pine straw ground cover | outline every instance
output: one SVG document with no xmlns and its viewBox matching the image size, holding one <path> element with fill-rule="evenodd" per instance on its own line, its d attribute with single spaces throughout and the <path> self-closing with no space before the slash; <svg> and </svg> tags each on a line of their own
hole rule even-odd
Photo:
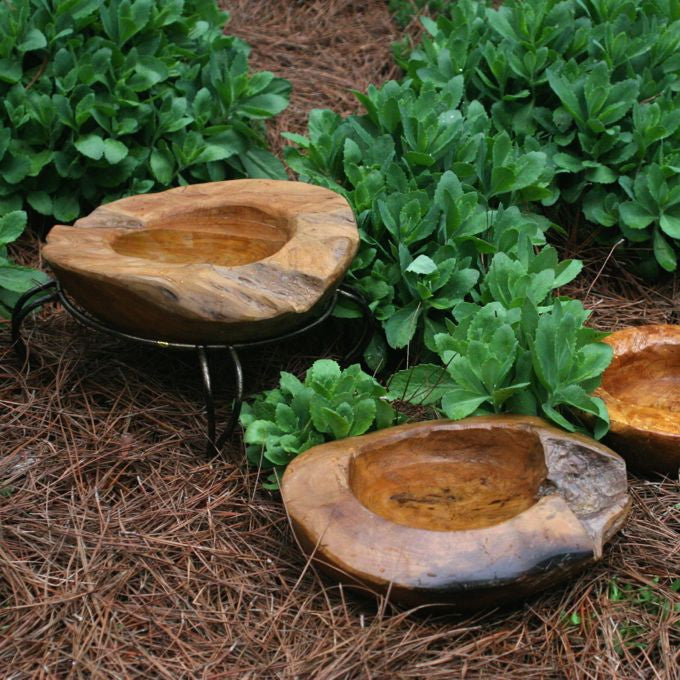
<svg viewBox="0 0 680 680">
<path fill-rule="evenodd" d="M 138 348 L 85 331 L 53 306 L 27 324 L 33 361 L 29 371 L 8 349 L 9 329 L 2 326 L 0 344 L 0 672 L 1 678 L 484 678 L 680 678 L 680 613 L 670 611 L 679 599 L 668 587 L 680 574 L 680 488 L 676 480 L 630 477 L 634 508 L 627 526 L 608 548 L 602 563 L 573 581 L 517 607 L 470 617 L 394 610 L 383 602 L 345 591 L 315 571 L 297 551 L 279 496 L 260 490 L 257 471 L 247 469 L 238 436 L 222 458 L 208 462 L 202 455 L 204 424 L 196 365 L 190 357 Z M 353 107 L 345 90 L 389 76 L 387 43 L 395 33 L 381 3 L 234 0 L 232 30 L 255 44 L 255 66 L 286 64 L 277 71 L 302 86 L 289 114 L 290 128 L 304 120 L 303 111 L 313 106 Z M 634 323 L 680 322 L 677 279 L 650 288 L 632 276 L 614 252 L 602 269 L 609 251 L 575 241 L 572 235 L 561 246 L 587 260 L 587 270 L 569 293 L 581 295 L 594 310 L 594 323 L 606 329 Z M 330 329 L 305 343 L 246 356 L 247 385 L 253 390 L 273 385 L 281 367 L 300 373 L 318 356 L 337 354 L 344 342 Z M 26 241 L 18 258 L 36 263 L 37 244 Z"/>
</svg>

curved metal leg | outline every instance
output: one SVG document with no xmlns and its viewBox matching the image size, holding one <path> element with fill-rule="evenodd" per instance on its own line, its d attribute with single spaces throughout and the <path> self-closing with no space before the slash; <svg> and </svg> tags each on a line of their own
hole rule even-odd
<svg viewBox="0 0 680 680">
<path fill-rule="evenodd" d="M 220 436 L 216 439 L 216 426 L 215 409 L 211 377 L 206 347 L 198 345 L 197 350 L 202 381 L 208 425 L 206 455 L 211 457 L 220 453 L 227 440 L 234 432 L 241 411 L 243 398 L 243 371 L 239 357 L 234 347 L 230 346 L 228 348 L 233 367 L 236 387 L 236 395 L 232 407 L 232 411 L 228 425 Z"/>
<path fill-rule="evenodd" d="M 216 453 L 215 432 L 216 434 L 215 417 L 215 410 L 211 378 L 206 349 L 204 346 L 197 346 L 197 352 L 202 382 L 204 399 L 206 407 L 206 414 L 208 426 L 206 451 L 206 455 L 210 457 Z"/>
<path fill-rule="evenodd" d="M 227 439 L 231 437 L 238 422 L 242 406 L 244 387 L 242 366 L 237 352 L 235 348 L 230 346 L 229 351 L 233 367 L 236 386 L 236 395 L 233 402 L 231 416 L 228 425 L 218 440 L 216 446 L 219 451 L 221 451 Z"/>
<path fill-rule="evenodd" d="M 21 296 L 18 300 L 12 311 L 11 325 L 11 341 L 16 352 L 21 361 L 25 361 L 27 357 L 27 348 L 21 336 L 21 326 L 26 317 L 33 311 L 48 302 L 55 301 L 59 297 L 56 281 L 50 281 L 28 291 Z M 36 295 L 54 289 L 50 294 L 40 298 L 27 305 Z"/>
<path fill-rule="evenodd" d="M 345 355 L 342 360 L 342 364 L 348 364 L 353 360 L 361 358 L 371 339 L 375 324 L 375 318 L 363 295 L 358 290 L 346 285 L 344 285 L 337 290 L 339 295 L 353 302 L 360 308 L 362 315 L 363 325 L 360 337 L 356 344 Z"/>
</svg>

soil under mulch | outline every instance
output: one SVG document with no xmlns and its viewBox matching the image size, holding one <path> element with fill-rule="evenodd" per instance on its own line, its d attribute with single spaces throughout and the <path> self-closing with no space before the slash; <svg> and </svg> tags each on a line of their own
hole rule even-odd
<svg viewBox="0 0 680 680">
<path fill-rule="evenodd" d="M 0 675 L 4 678 L 493 678 L 621 678 L 680 678 L 680 612 L 670 611 L 680 600 L 668 587 L 680 574 L 680 487 L 676 480 L 630 477 L 633 510 L 627 526 L 605 551 L 603 562 L 576 579 L 514 608 L 465 617 L 450 614 L 399 611 L 341 588 L 316 572 L 296 549 L 279 496 L 260 489 L 258 470 L 248 470 L 238 436 L 222 458 L 208 462 L 203 455 L 204 420 L 196 362 L 190 357 L 135 347 L 84 330 L 53 306 L 26 324 L 33 360 L 29 370 L 8 349 L 9 328 L 1 328 L 0 363 Z M 328 106 L 345 113 L 354 106 L 345 91 L 390 75 L 388 42 L 395 34 L 382 3 L 233 0 L 231 30 L 255 45 L 253 59 L 300 84 L 287 119 L 294 130 L 312 106 Z M 607 249 L 578 246 L 569 238 L 561 249 L 586 259 L 586 272 L 572 288 L 594 309 L 594 324 L 606 328 L 653 321 L 679 322 L 677 278 L 651 288 L 635 278 L 614 254 L 600 272 Z M 247 385 L 253 390 L 272 386 L 281 367 L 301 374 L 317 356 L 337 354 L 344 343 L 332 326 L 306 342 L 246 355 Z M 35 244 L 26 243 L 22 256 L 35 262 Z"/>
</svg>

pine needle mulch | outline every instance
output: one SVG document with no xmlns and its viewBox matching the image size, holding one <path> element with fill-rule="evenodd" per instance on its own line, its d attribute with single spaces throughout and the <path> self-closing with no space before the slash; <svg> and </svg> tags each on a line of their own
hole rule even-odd
<svg viewBox="0 0 680 680">
<path fill-rule="evenodd" d="M 629 477 L 634 506 L 628 525 L 606 550 L 603 562 L 573 581 L 511 609 L 470 616 L 402 611 L 343 589 L 316 572 L 297 551 L 279 496 L 260 490 L 258 470 L 248 470 L 238 436 L 222 458 L 210 461 L 203 456 L 204 419 L 196 364 L 192 357 L 134 347 L 85 330 L 50 306 L 25 325 L 33 362 L 23 367 L 7 346 L 10 331 L 3 325 L 0 349 L 0 673 L 3 678 L 428 678 L 592 679 L 680 678 L 679 596 L 669 586 L 680 574 L 680 488 L 676 480 Z M 396 35 L 381 3 L 234 0 L 231 30 L 255 45 L 253 60 L 301 84 L 288 119 L 292 130 L 313 106 L 330 106 L 345 113 L 354 106 L 346 91 L 390 75 L 387 43 Z M 669 279 L 655 288 L 643 284 L 614 256 L 601 268 L 606 252 L 567 239 L 561 250 L 586 258 L 586 270 L 572 289 L 588 299 L 596 325 L 609 328 L 629 323 L 678 322 L 677 280 Z M 250 354 L 245 358 L 249 390 L 272 386 L 281 367 L 301 374 L 314 358 L 341 350 L 332 328 L 303 343 Z M 18 257 L 36 263 L 36 244 L 27 241 Z M 327 68 L 318 97 L 313 94 Z M 323 52 L 323 67 L 313 66 Z"/>
<path fill-rule="evenodd" d="M 400 35 L 383 1 L 337 0 L 281 0 L 274 2 L 263 0 L 224 0 L 221 4 L 231 15 L 226 31 L 244 39 L 253 47 L 250 60 L 253 69 L 271 71 L 289 80 L 293 87 L 290 107 L 268 125 L 271 147 L 279 152 L 288 142 L 279 135 L 283 131 L 305 134 L 309 112 L 316 108 L 328 108 L 343 116 L 356 112 L 361 108 L 351 90 L 365 91 L 369 84 L 379 84 L 398 75 L 398 69 L 391 58 L 391 45 Z"/>
</svg>

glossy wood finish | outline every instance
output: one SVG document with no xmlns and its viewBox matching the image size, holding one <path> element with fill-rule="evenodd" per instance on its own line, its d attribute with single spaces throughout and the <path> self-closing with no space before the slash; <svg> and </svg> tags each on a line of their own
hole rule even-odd
<svg viewBox="0 0 680 680">
<path fill-rule="evenodd" d="M 614 349 L 614 359 L 604 375 L 602 385 L 595 394 L 605 400 L 609 413 L 612 428 L 606 442 L 625 457 L 631 468 L 676 476 L 680 465 L 680 327 L 671 325 L 648 325 L 628 328 L 614 333 L 605 339 Z"/>
<path fill-rule="evenodd" d="M 314 447 L 288 465 L 280 488 L 299 544 L 322 568 L 344 583 L 368 588 L 405 605 L 444 603 L 459 609 L 474 609 L 498 605 L 527 595 L 559 581 L 601 557 L 603 546 L 622 525 L 629 507 L 624 460 L 594 440 L 560 431 L 535 418 L 500 416 L 451 421 L 433 421 L 407 425 Z"/>
<path fill-rule="evenodd" d="M 124 199 L 102 206 L 70 227 L 59 225 L 52 229 L 42 253 L 69 294 L 88 311 L 122 330 L 142 336 L 180 342 L 239 342 L 274 336 L 302 324 L 336 288 L 357 251 L 359 237 L 352 211 L 344 198 L 326 189 L 302 183 L 268 180 L 237 180 L 195 185 Z"/>
<path fill-rule="evenodd" d="M 405 526 L 440 531 L 471 529 L 494 525 L 511 518 L 533 505 L 546 474 L 542 443 L 537 434 L 509 430 L 501 440 L 493 430 L 460 431 L 454 440 L 448 432 L 433 432 L 428 439 L 427 447 L 413 451 L 413 439 L 407 438 L 366 451 L 349 460 L 349 484 L 352 494 L 368 509 L 384 518 Z M 481 455 L 469 455 L 471 451 L 482 451 Z"/>
</svg>

